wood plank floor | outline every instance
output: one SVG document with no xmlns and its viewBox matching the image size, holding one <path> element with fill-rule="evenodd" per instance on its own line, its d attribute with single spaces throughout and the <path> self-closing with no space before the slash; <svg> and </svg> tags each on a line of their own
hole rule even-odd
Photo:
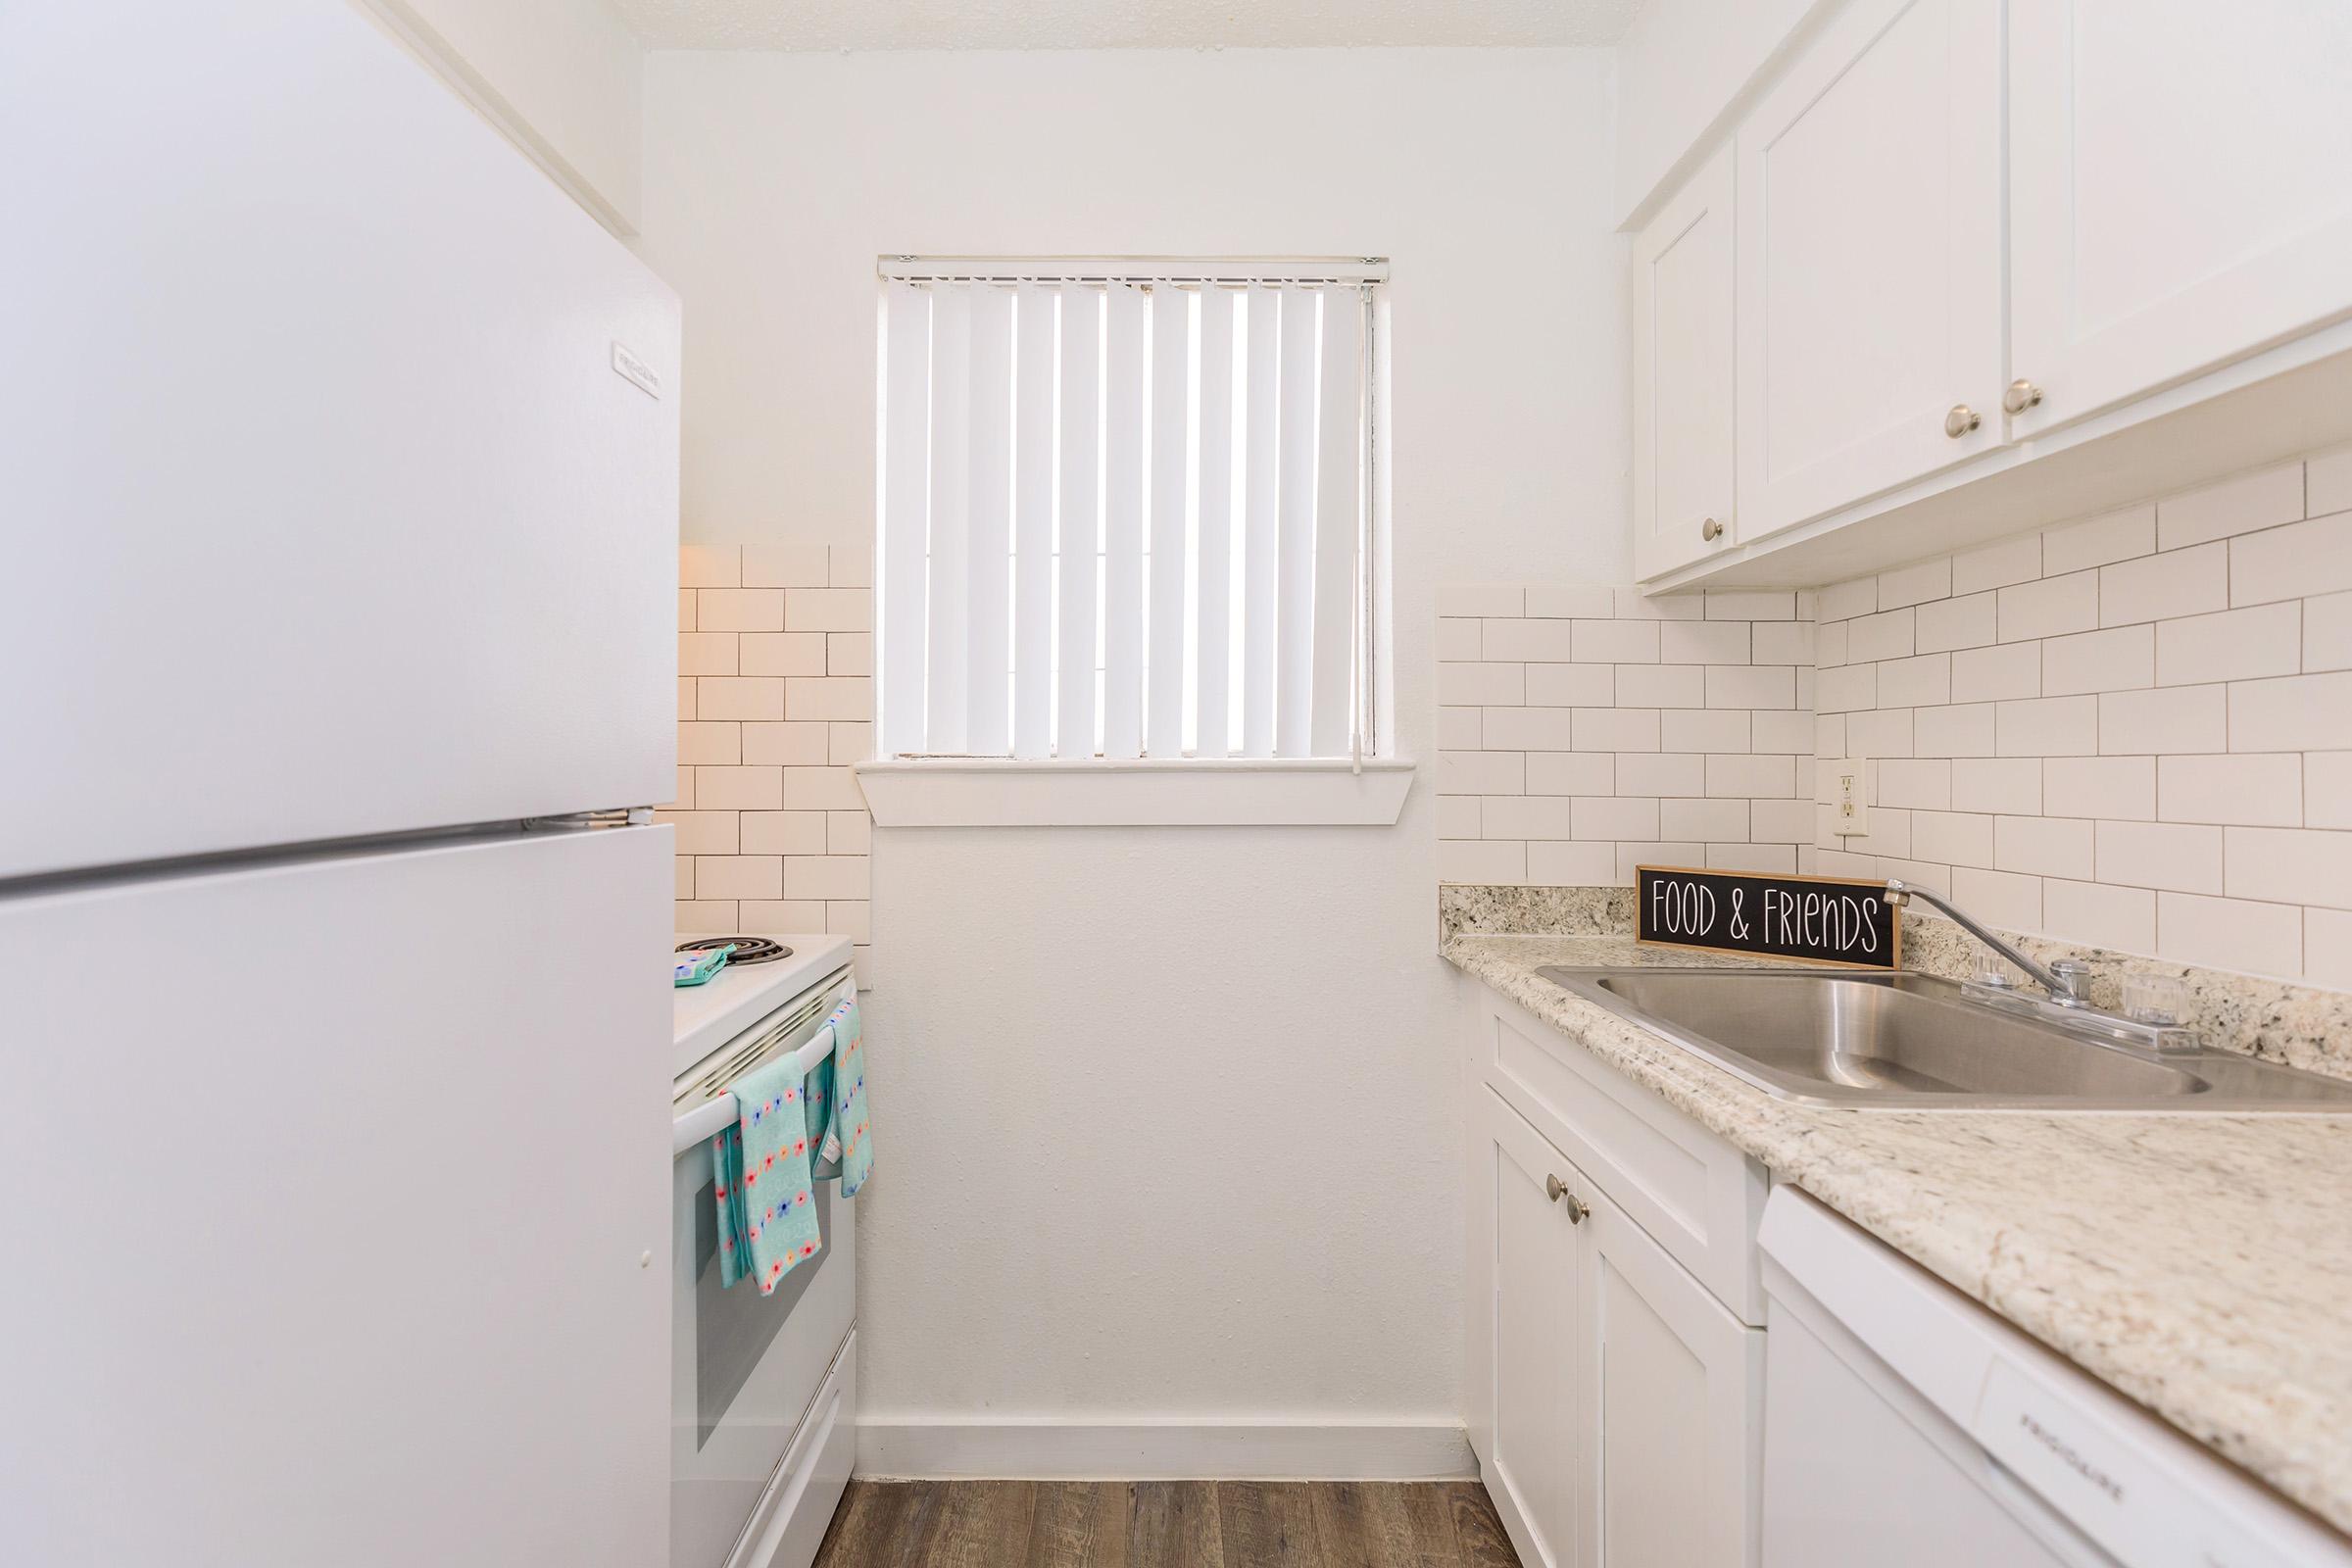
<svg viewBox="0 0 2352 1568">
<path fill-rule="evenodd" d="M 893 1482 L 853 1480 L 816 1558 L 815 1568 L 1519 1568 L 1486 1492 L 1478 1483 L 1051 1482 L 1004 1481 Z"/>
</svg>

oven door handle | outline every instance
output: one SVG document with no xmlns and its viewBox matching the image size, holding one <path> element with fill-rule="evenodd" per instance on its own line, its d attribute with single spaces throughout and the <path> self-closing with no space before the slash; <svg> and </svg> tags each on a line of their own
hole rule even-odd
<svg viewBox="0 0 2352 1568">
<path fill-rule="evenodd" d="M 676 1116 L 673 1121 L 673 1155 L 684 1153 L 739 1120 L 739 1105 L 732 1095 L 722 1093 Z M 832 1054 L 837 1045 L 837 1030 L 829 1017 L 809 1040 L 798 1049 L 799 1072 L 804 1078 Z M 855 1000 L 855 990 L 848 992 L 848 1000 Z"/>
</svg>

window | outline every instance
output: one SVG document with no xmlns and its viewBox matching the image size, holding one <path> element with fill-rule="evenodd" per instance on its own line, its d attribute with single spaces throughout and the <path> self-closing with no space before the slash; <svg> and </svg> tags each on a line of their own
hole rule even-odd
<svg viewBox="0 0 2352 1568">
<path fill-rule="evenodd" d="M 1200 769 L 1241 775 L 1383 760 L 1376 346 L 1382 265 L 894 260 L 883 265 L 877 696 L 880 757 L 915 764 L 988 760 L 1027 764 L 1019 774 Z"/>
</svg>

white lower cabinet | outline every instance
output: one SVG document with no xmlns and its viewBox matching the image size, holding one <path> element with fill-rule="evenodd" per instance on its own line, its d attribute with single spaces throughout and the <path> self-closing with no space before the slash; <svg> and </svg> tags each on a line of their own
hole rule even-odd
<svg viewBox="0 0 2352 1568">
<path fill-rule="evenodd" d="M 1567 1105 L 1568 1133 L 1555 1142 L 1490 1082 L 1497 1046 L 1586 1055 L 1563 1039 L 1533 1040 L 1530 1019 L 1502 1000 L 1483 994 L 1468 1064 L 1471 1436 L 1489 1490 L 1525 1564 L 1552 1568 L 1745 1568 L 1757 1561 L 1763 1330 L 1742 1321 L 1559 1144 L 1582 1143 L 1577 1124 L 1627 1151 L 1628 1113 L 1683 1120 L 1670 1108 L 1587 1056 L 1577 1071 L 1589 1103 Z M 1729 1175 L 1762 1192 L 1762 1171 L 1719 1142 Z M 1612 1166 L 1612 1179 L 1635 1188 L 1650 1173 Z M 1712 1137 L 1684 1123 L 1675 1157 L 1688 1157 L 1687 1134 Z M 1753 1254 L 1752 1225 L 1738 1244 Z"/>
</svg>

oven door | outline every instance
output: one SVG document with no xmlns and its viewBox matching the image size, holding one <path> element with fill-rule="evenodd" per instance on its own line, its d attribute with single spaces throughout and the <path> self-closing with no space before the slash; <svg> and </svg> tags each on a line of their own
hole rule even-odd
<svg viewBox="0 0 2352 1568">
<path fill-rule="evenodd" d="M 773 1296 L 762 1297 L 751 1280 L 720 1287 L 711 1147 L 706 1137 L 675 1154 L 673 1192 L 673 1304 L 671 1568 L 723 1568 L 851 1328 L 855 1311 L 855 1202 L 841 1199 L 832 1179 L 815 1186 L 816 1215 L 825 1244 L 814 1259 L 789 1272 Z M 796 1046 L 814 1034 L 824 1010 L 779 1045 Z"/>
</svg>

